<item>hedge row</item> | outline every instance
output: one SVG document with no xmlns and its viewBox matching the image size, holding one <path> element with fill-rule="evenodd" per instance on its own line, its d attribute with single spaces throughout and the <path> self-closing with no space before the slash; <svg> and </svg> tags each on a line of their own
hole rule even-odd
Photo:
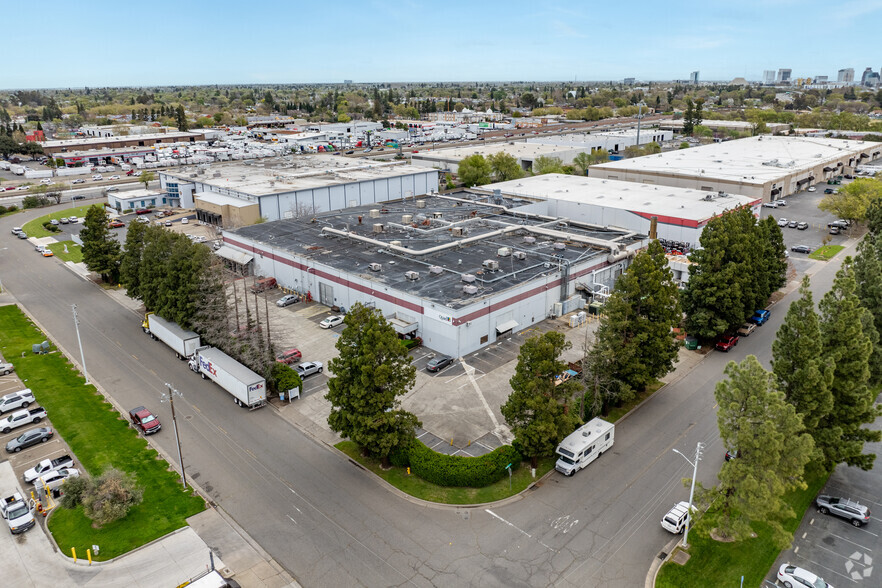
<svg viewBox="0 0 882 588">
<path fill-rule="evenodd" d="M 520 464 L 523 458 L 511 445 L 505 445 L 488 454 L 477 457 L 466 457 L 446 455 L 433 451 L 418 440 L 414 440 L 407 452 L 407 459 L 414 474 L 427 481 L 442 486 L 481 488 L 496 482 L 506 474 L 506 467 L 509 463 L 515 470 Z M 393 461 L 400 461 L 403 456 L 398 454 Z"/>
</svg>

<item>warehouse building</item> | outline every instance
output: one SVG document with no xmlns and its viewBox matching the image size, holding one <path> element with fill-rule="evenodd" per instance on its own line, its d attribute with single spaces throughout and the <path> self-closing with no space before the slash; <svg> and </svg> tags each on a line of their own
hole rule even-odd
<svg viewBox="0 0 882 588">
<path fill-rule="evenodd" d="M 741 195 L 766 202 L 783 198 L 841 174 L 852 173 L 857 165 L 879 159 L 882 154 L 882 144 L 838 139 L 779 136 L 758 136 L 601 164 L 589 167 L 589 176 L 598 178 L 693 189 L 708 192 L 722 192 Z"/>
<path fill-rule="evenodd" d="M 459 162 L 468 157 L 477 154 L 482 155 L 486 158 L 500 152 L 506 153 L 516 158 L 520 166 L 526 171 L 531 171 L 534 163 L 539 157 L 557 158 L 565 165 L 570 165 L 577 154 L 591 151 L 590 148 L 585 148 L 577 145 L 569 146 L 550 145 L 521 142 L 510 142 L 443 149 L 412 154 L 412 164 L 416 166 L 434 168 L 456 174 Z"/>
<path fill-rule="evenodd" d="M 138 147 L 148 147 L 159 144 L 192 143 L 205 140 L 205 134 L 201 132 L 169 132 L 165 133 L 144 134 L 121 136 L 105 136 L 46 141 L 42 145 L 45 153 L 54 155 L 72 151 L 115 149 Z"/>
<path fill-rule="evenodd" d="M 753 123 L 747 121 L 727 120 L 708 120 L 706 119 L 701 121 L 701 126 L 707 127 L 714 131 L 720 132 L 733 131 L 751 133 L 753 129 Z M 669 120 L 659 123 L 660 128 L 678 132 L 682 132 L 684 122 L 681 118 L 680 120 Z M 769 133 L 786 133 L 790 131 L 790 125 L 786 123 L 764 123 Z"/>
<path fill-rule="evenodd" d="M 730 210 L 748 206 L 759 216 L 761 203 L 759 199 L 727 193 L 713 192 L 561 174 L 546 174 L 476 187 L 470 191 L 490 196 L 494 194 L 532 202 L 517 209 L 548 216 L 565 218 L 593 225 L 613 227 L 648 235 L 652 217 L 657 218 L 657 235 L 660 240 L 681 243 L 686 250 L 697 247 L 702 230 L 710 220 Z"/>
<path fill-rule="evenodd" d="M 438 191 L 438 171 L 408 165 L 404 162 L 370 162 L 327 155 L 302 155 L 295 157 L 290 156 L 267 164 L 227 163 L 180 170 L 159 172 L 161 189 L 185 208 L 196 208 L 198 219 L 223 227 L 237 226 L 245 218 L 255 216 L 271 221 L 287 218 L 298 218 L 328 211 L 416 196 Z M 247 211 L 242 211 L 237 220 L 225 219 L 223 210 L 231 211 L 230 201 L 220 204 L 212 204 L 208 194 L 218 194 L 257 206 Z M 203 208 L 197 205 L 200 201 L 211 205 Z"/>
<path fill-rule="evenodd" d="M 402 337 L 420 336 L 429 348 L 453 356 L 462 356 L 552 316 L 560 316 L 584 307 L 586 299 L 603 299 L 637 251 L 648 244 L 646 235 L 516 210 L 528 202 L 510 198 L 481 196 L 462 192 L 450 197 L 439 195 L 388 202 L 378 206 L 362 206 L 318 215 L 313 219 L 287 219 L 223 231 L 224 256 L 235 256 L 250 274 L 275 277 L 280 285 L 344 311 L 357 302 L 379 308 Z"/>
<path fill-rule="evenodd" d="M 526 143 L 560 146 L 583 149 L 592 152 L 599 150 L 605 150 L 611 153 L 616 153 L 622 151 L 628 147 L 638 145 L 638 133 L 636 129 L 628 129 L 627 130 L 587 133 L 576 133 L 552 136 L 537 136 L 526 139 Z M 646 145 L 653 142 L 660 144 L 673 140 L 673 131 L 650 128 L 640 129 L 639 136 L 639 145 Z"/>
</svg>

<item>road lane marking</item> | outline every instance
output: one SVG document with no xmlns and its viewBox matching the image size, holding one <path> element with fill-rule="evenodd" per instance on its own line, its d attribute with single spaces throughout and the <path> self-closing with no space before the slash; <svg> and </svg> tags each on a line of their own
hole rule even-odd
<svg viewBox="0 0 882 588">
<path fill-rule="evenodd" d="M 298 524 L 296 520 L 291 517 L 290 515 L 286 515 L 289 520 L 291 520 L 294 524 Z"/>
<path fill-rule="evenodd" d="M 501 517 L 489 509 L 484 510 L 493 517 L 497 519 L 520 532 L 529 538 L 532 538 L 532 536 L 512 523 Z"/>
</svg>

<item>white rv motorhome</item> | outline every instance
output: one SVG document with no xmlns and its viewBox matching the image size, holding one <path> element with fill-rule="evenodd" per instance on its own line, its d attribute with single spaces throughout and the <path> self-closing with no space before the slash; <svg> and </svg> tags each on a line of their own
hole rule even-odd
<svg viewBox="0 0 882 588">
<path fill-rule="evenodd" d="M 584 468 L 607 450 L 613 446 L 614 440 L 614 425 L 599 418 L 595 418 L 582 426 L 565 438 L 557 448 L 556 453 L 559 457 L 554 468 L 567 476 L 571 476 L 579 470 Z"/>
</svg>

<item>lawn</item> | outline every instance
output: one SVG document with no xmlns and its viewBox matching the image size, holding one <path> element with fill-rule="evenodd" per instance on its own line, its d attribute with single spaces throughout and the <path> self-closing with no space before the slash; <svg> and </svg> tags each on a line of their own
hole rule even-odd
<svg viewBox="0 0 882 588">
<path fill-rule="evenodd" d="M 683 566 L 669 561 L 663 565 L 656 579 L 656 588 L 702 588 L 708 586 L 738 586 L 742 574 L 744 578 L 743 587 L 760 587 L 780 552 L 771 541 L 771 531 L 765 524 L 757 523 L 752 526 L 758 537 L 744 541 L 728 543 L 718 542 L 706 537 L 690 534 L 690 560 Z M 803 491 L 792 492 L 786 496 L 797 516 L 786 523 L 785 528 L 790 533 L 795 532 L 804 514 L 828 478 L 828 473 L 805 478 L 809 488 Z"/>
<path fill-rule="evenodd" d="M 204 500 L 192 492 L 183 490 L 178 476 L 147 444 L 91 385 L 84 385 L 85 380 L 55 347 L 46 355 L 31 354 L 31 344 L 47 339 L 15 305 L 0 307 L 0 346 L 6 359 L 14 364 L 18 375 L 34 393 L 39 403 L 46 408 L 53 427 L 69 445 L 79 465 L 94 476 L 111 465 L 125 472 L 133 473 L 144 490 L 144 500 L 123 519 L 99 529 L 94 529 L 80 508 L 74 510 L 56 509 L 49 518 L 49 528 L 63 553 L 69 556 L 71 547 L 76 547 L 78 554 L 82 554 L 93 545 L 99 546 L 98 560 L 111 559 L 165 535 L 186 525 L 185 519 L 205 509 Z"/>
<path fill-rule="evenodd" d="M 389 470 L 383 470 L 378 461 L 363 457 L 357 445 L 350 441 L 342 441 L 334 446 L 351 458 L 396 488 L 412 496 L 431 502 L 462 505 L 494 502 L 517 494 L 527 488 L 529 484 L 538 479 L 554 467 L 554 458 L 541 458 L 537 470 L 536 479 L 532 478 L 528 464 L 524 464 L 512 473 L 510 491 L 508 475 L 494 484 L 481 488 L 447 487 L 432 484 L 413 474 L 408 474 L 406 468 L 393 467 Z"/>
<path fill-rule="evenodd" d="M 826 245 L 819 248 L 807 256 L 816 260 L 827 261 L 831 259 L 844 248 L 844 246 L 838 245 Z"/>
<path fill-rule="evenodd" d="M 43 228 L 41 224 L 52 219 L 59 219 L 62 217 L 76 216 L 81 218 L 84 217 L 89 205 L 77 207 L 57 210 L 49 214 L 30 221 L 26 223 L 22 226 L 23 231 L 30 237 L 43 237 L 59 235 L 59 233 L 50 232 Z"/>
<path fill-rule="evenodd" d="M 49 244 L 48 247 L 53 253 L 57 257 L 63 261 L 72 261 L 76 263 L 82 262 L 82 252 L 80 246 L 71 241 L 64 241 Z M 68 253 L 64 253 L 65 245 L 67 246 Z"/>
</svg>

